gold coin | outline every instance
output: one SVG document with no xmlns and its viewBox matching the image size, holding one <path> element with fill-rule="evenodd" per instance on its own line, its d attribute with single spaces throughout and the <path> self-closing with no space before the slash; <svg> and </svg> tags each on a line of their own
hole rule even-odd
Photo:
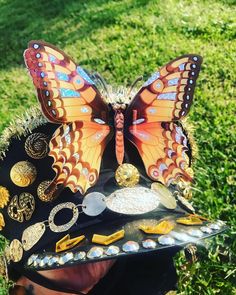
<svg viewBox="0 0 236 295">
<path fill-rule="evenodd" d="M 1 212 L 0 214 L 0 231 L 5 227 L 5 223 L 3 214 Z"/>
<path fill-rule="evenodd" d="M 41 159 L 47 156 L 49 151 L 49 140 L 48 136 L 42 133 L 32 133 L 27 139 L 25 143 L 25 150 L 27 154 L 31 157 L 35 159 Z"/>
<path fill-rule="evenodd" d="M 9 248 L 10 254 L 10 259 L 14 262 L 18 262 L 22 259 L 23 255 L 23 247 L 20 241 L 16 239 L 14 239 L 10 244 L 10 250 Z"/>
<path fill-rule="evenodd" d="M 45 195 L 44 192 L 51 182 L 52 181 L 47 180 L 42 182 L 41 182 L 38 187 L 37 190 L 37 194 L 40 200 L 44 202 L 50 202 L 54 200 L 56 198 L 54 197 L 53 196 L 54 191 L 51 191 L 49 194 Z"/>
<path fill-rule="evenodd" d="M 160 203 L 165 207 L 168 209 L 175 209 L 177 205 L 176 199 L 175 198 L 172 194 L 169 189 L 160 183 L 156 182 L 154 182 L 153 184 L 152 182 L 151 189 L 153 190 L 158 194 Z"/>
<path fill-rule="evenodd" d="M 0 208 L 4 208 L 7 204 L 9 200 L 10 195 L 8 190 L 6 190 L 8 189 L 2 186 L 0 186 Z"/>
<path fill-rule="evenodd" d="M 119 186 L 126 187 L 134 187 L 139 181 L 139 173 L 137 168 L 131 164 L 126 163 L 121 165 L 120 165 L 116 171 L 115 176 L 115 178 Z"/>
<path fill-rule="evenodd" d="M 37 171 L 34 165 L 28 161 L 22 161 L 18 162 L 11 168 L 10 175 L 12 182 L 16 185 L 22 187 L 26 187 L 32 184 L 36 178 L 37 174 Z"/>
</svg>

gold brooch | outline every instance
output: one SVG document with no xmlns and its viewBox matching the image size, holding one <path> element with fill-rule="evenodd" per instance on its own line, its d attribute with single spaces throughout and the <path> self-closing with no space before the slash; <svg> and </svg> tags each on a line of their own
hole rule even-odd
<svg viewBox="0 0 236 295">
<path fill-rule="evenodd" d="M 0 208 L 4 208 L 7 204 L 9 200 L 10 195 L 8 190 L 6 190 L 8 189 L 2 186 L 0 186 Z"/>
<path fill-rule="evenodd" d="M 0 231 L 5 227 L 5 223 L 3 214 L 1 212 L 0 214 Z"/>
<path fill-rule="evenodd" d="M 139 228 L 140 229 L 146 233 L 149 234 L 168 234 L 175 226 L 176 225 L 172 222 L 165 220 L 154 226 L 150 226 L 140 225 Z"/>
<path fill-rule="evenodd" d="M 49 194 L 45 195 L 44 193 L 47 187 L 50 185 L 51 181 L 47 180 L 42 182 L 41 182 L 38 187 L 37 190 L 37 194 L 40 200 L 44 202 L 51 202 L 56 198 L 54 197 L 53 196 L 54 191 L 52 190 Z"/>
<path fill-rule="evenodd" d="M 49 151 L 49 140 L 48 136 L 42 133 L 34 133 L 28 137 L 25 143 L 25 150 L 28 155 L 32 158 L 37 159 L 41 159 L 47 156 Z"/>
<path fill-rule="evenodd" d="M 125 232 L 123 229 L 112 234 L 107 236 L 105 235 L 101 235 L 95 234 L 93 235 L 92 242 L 95 243 L 104 245 L 108 245 L 123 238 L 125 233 Z"/>
<path fill-rule="evenodd" d="M 19 162 L 18 162 L 11 168 L 10 175 L 12 182 L 16 185 L 22 187 L 26 187 L 33 183 L 36 178 L 37 174 L 37 173 L 36 169 L 34 165 L 28 161 L 21 161 Z"/>
<path fill-rule="evenodd" d="M 139 178 L 140 176 L 137 168 L 131 164 L 126 163 L 121 165 L 120 165 L 116 171 L 115 176 L 115 178 L 119 186 L 126 187 L 133 187 L 139 182 Z"/>
<path fill-rule="evenodd" d="M 16 239 L 14 239 L 10 244 L 9 252 L 10 256 L 10 259 L 14 262 L 18 262 L 22 259 L 23 255 L 23 247 L 20 241 Z"/>
<path fill-rule="evenodd" d="M 70 249 L 74 247 L 82 241 L 85 237 L 84 235 L 79 236 L 71 239 L 69 234 L 68 234 L 65 236 L 60 240 L 56 243 L 56 248 L 55 250 L 57 253 L 60 252 Z"/>
<path fill-rule="evenodd" d="M 23 222 L 25 217 L 25 220 L 29 220 L 31 217 L 35 209 L 35 201 L 33 196 L 29 193 L 22 193 L 18 199 L 18 196 L 17 195 L 13 197 L 8 207 L 8 214 L 12 219 L 17 221 L 19 222 Z"/>
</svg>

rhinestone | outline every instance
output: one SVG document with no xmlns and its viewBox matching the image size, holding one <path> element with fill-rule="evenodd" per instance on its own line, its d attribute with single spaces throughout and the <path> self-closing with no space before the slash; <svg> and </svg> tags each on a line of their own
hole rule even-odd
<svg viewBox="0 0 236 295">
<path fill-rule="evenodd" d="M 79 252 L 78 252 L 74 254 L 74 259 L 73 260 L 75 261 L 82 260 L 86 257 L 86 253 L 83 251 Z"/>
<path fill-rule="evenodd" d="M 226 224 L 226 222 L 221 220 L 219 220 L 214 223 L 218 224 L 221 228 L 221 226 L 225 226 Z"/>
<path fill-rule="evenodd" d="M 189 229 L 188 232 L 188 234 L 192 235 L 190 236 L 198 237 L 199 238 L 203 236 L 203 232 L 201 230 L 197 229 Z"/>
<path fill-rule="evenodd" d="M 33 263 L 33 266 L 36 267 L 40 264 L 41 258 L 36 258 Z"/>
<path fill-rule="evenodd" d="M 145 239 L 147 240 L 142 241 L 142 246 L 146 249 L 154 249 L 155 248 L 157 244 L 154 240 L 150 239 Z"/>
<path fill-rule="evenodd" d="M 69 253 L 66 253 L 59 257 L 59 259 L 58 263 L 61 265 L 63 265 L 68 262 L 72 260 L 74 256 L 72 252 L 67 252 Z"/>
<path fill-rule="evenodd" d="M 139 248 L 139 244 L 137 242 L 133 241 L 127 241 L 124 245 L 123 243 L 122 250 L 127 253 L 138 252 Z"/>
<path fill-rule="evenodd" d="M 96 216 L 102 213 L 106 208 L 105 197 L 102 193 L 97 192 L 93 192 L 88 194 L 84 197 L 82 204 L 82 209 L 85 214 L 89 216 Z"/>
<path fill-rule="evenodd" d="M 173 239 L 170 235 L 163 235 L 158 238 L 158 242 L 163 245 L 174 245 L 175 243 L 174 237 Z"/>
<path fill-rule="evenodd" d="M 211 223 L 213 224 L 209 224 L 208 227 L 213 230 L 220 230 L 221 226 L 220 228 L 219 224 L 215 223 Z"/>
<path fill-rule="evenodd" d="M 52 266 L 53 264 L 58 263 L 59 257 L 58 256 L 54 256 L 50 258 L 48 262 L 48 266 Z"/>
<path fill-rule="evenodd" d="M 29 266 L 33 263 L 38 256 L 38 255 L 33 254 L 28 258 L 27 265 Z"/>
<path fill-rule="evenodd" d="M 170 236 L 182 242 L 187 242 L 191 240 L 191 237 L 185 233 L 181 232 L 171 231 L 169 234 Z"/>
<path fill-rule="evenodd" d="M 45 267 L 46 263 L 47 265 L 50 259 L 50 256 L 46 256 L 42 259 L 41 260 L 39 263 L 40 268 L 41 267 Z"/>
<path fill-rule="evenodd" d="M 106 255 L 109 256 L 117 255 L 120 251 L 119 247 L 112 245 L 110 246 L 109 246 L 105 252 Z"/>
<path fill-rule="evenodd" d="M 99 258 L 103 255 L 104 251 L 103 248 L 99 247 L 93 247 L 88 251 L 87 256 L 87 258 L 92 259 Z"/>
<path fill-rule="evenodd" d="M 211 228 L 206 226 L 202 226 L 200 229 L 202 232 L 210 234 L 212 233 L 212 229 Z"/>
</svg>

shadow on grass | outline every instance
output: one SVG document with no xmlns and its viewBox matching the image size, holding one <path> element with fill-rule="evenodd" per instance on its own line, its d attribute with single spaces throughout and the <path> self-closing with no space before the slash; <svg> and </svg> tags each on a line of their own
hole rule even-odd
<svg viewBox="0 0 236 295">
<path fill-rule="evenodd" d="M 92 36 L 94 32 L 104 27 L 108 27 L 114 25 L 121 14 L 131 14 L 133 10 L 147 5 L 149 1 L 145 0 L 136 1 L 132 0 L 124 2 L 120 1 L 92 0 L 84 0 L 80 1 L 74 0 L 63 1 L 59 0 L 46 1 L 30 0 L 28 1 L 14 0 L 3 1 L 0 10 L 0 69 L 5 69 L 12 66 L 23 64 L 22 54 L 29 41 L 33 39 L 42 39 L 62 47 L 67 44 L 79 39 L 88 38 Z"/>
</svg>

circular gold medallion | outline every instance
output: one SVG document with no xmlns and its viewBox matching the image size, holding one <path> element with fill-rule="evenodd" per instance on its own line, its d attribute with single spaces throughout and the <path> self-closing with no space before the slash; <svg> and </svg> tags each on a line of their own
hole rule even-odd
<svg viewBox="0 0 236 295">
<path fill-rule="evenodd" d="M 158 194 L 160 203 L 165 207 L 168 209 L 174 209 L 177 207 L 177 203 L 175 198 L 169 190 L 169 189 L 160 183 L 156 182 L 154 182 L 153 184 L 152 182 L 151 189 L 153 190 Z"/>
<path fill-rule="evenodd" d="M 115 178 L 119 186 L 126 187 L 134 187 L 139 181 L 139 173 L 137 168 L 131 164 L 126 163 L 121 165 L 120 165 L 116 171 L 115 176 Z"/>
<path fill-rule="evenodd" d="M 10 250 L 9 248 L 10 254 L 10 259 L 14 262 L 18 262 L 22 259 L 23 255 L 23 247 L 20 241 L 16 239 L 14 239 L 10 244 Z"/>
<path fill-rule="evenodd" d="M 37 174 L 37 171 L 34 165 L 28 161 L 19 161 L 21 162 L 17 162 L 12 168 L 10 172 L 10 176 L 13 183 L 18 186 L 22 187 L 26 187 L 32 184 L 36 178 Z"/>
<path fill-rule="evenodd" d="M 8 190 L 6 190 L 8 189 L 2 186 L 0 186 L 0 208 L 4 208 L 7 204 L 9 200 L 10 195 Z"/>
<path fill-rule="evenodd" d="M 35 159 L 41 159 L 47 156 L 49 151 L 49 140 L 48 136 L 42 133 L 32 133 L 27 139 L 25 143 L 25 150 L 27 154 L 31 157 Z"/>
<path fill-rule="evenodd" d="M 5 227 L 5 223 L 4 218 L 2 213 L 0 213 L 0 231 Z"/>
<path fill-rule="evenodd" d="M 45 195 L 44 192 L 49 185 L 50 185 L 51 181 L 47 180 L 46 180 L 42 182 L 41 182 L 38 187 L 37 190 L 37 194 L 40 200 L 44 202 L 50 202 L 54 200 L 56 198 L 54 197 L 53 196 L 54 191 L 50 192 L 49 194 Z"/>
</svg>

